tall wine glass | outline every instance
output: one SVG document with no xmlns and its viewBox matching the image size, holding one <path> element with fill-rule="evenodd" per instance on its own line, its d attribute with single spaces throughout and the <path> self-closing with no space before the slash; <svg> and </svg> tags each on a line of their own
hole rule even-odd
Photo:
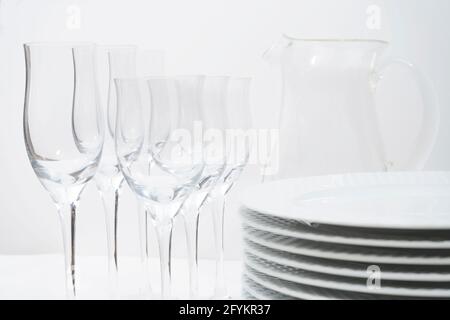
<svg viewBox="0 0 450 320">
<path fill-rule="evenodd" d="M 162 73 L 164 68 L 163 53 L 159 51 L 143 50 L 139 50 L 137 46 L 131 45 L 115 45 L 103 47 L 106 52 L 108 64 L 108 83 L 106 112 L 107 124 L 107 129 L 103 151 L 103 155 L 98 172 L 95 178 L 99 192 L 101 196 L 105 211 L 106 228 L 107 234 L 108 260 L 108 267 L 110 280 L 111 292 L 114 297 L 118 294 L 118 226 L 119 218 L 118 213 L 120 193 L 124 178 L 119 168 L 115 152 L 115 144 L 114 139 L 117 111 L 117 103 L 116 88 L 114 82 L 114 78 L 135 77 L 139 75 L 144 75 L 148 76 Z M 141 263 L 147 269 L 148 256 L 146 248 L 147 242 L 147 231 L 145 218 L 145 213 L 140 208 L 139 213 L 139 217 L 141 256 Z M 143 281 L 144 291 L 151 292 L 151 288 L 147 270 L 145 270 L 144 275 L 146 281 Z"/>
<path fill-rule="evenodd" d="M 117 100 L 114 79 L 118 77 L 129 77 L 136 76 L 136 59 L 137 47 L 131 45 L 127 46 L 118 45 L 105 48 L 108 60 L 108 85 L 106 111 L 106 132 L 103 153 L 98 171 L 95 177 L 97 188 L 101 196 L 105 212 L 106 231 L 107 237 L 108 269 L 110 292 L 115 297 L 118 292 L 118 264 L 117 245 L 118 217 L 119 197 L 124 178 L 119 168 L 115 154 L 114 137 L 115 125 L 117 109 Z"/>
<path fill-rule="evenodd" d="M 86 184 L 95 175 L 101 155 L 104 137 L 96 77 L 95 44 L 69 44 L 31 43 L 24 45 L 26 62 L 26 88 L 23 123 L 26 148 L 32 166 L 38 178 L 55 203 L 58 210 L 62 228 L 65 256 L 66 292 L 67 298 L 74 298 L 76 294 L 75 281 L 75 233 L 76 211 L 81 194 Z"/>
<path fill-rule="evenodd" d="M 198 182 L 204 167 L 201 157 L 192 140 L 195 136 L 197 121 L 192 112 L 179 103 L 177 86 L 172 78 L 153 78 L 146 80 L 132 78 L 130 79 L 116 79 L 116 83 L 118 98 L 118 114 L 116 128 L 116 151 L 121 169 L 129 186 L 146 208 L 155 227 L 159 244 L 161 271 L 161 293 L 163 298 L 171 298 L 171 241 L 173 221 L 183 203 Z M 147 93 L 150 97 L 150 104 L 145 103 Z"/>
<path fill-rule="evenodd" d="M 195 104 L 199 113 L 198 118 L 202 120 L 202 129 L 204 133 L 204 139 L 202 142 L 204 170 L 199 182 L 195 190 L 186 201 L 182 209 L 182 214 L 185 226 L 189 270 L 190 294 L 190 298 L 198 298 L 198 227 L 200 210 L 212 189 L 224 171 L 226 162 L 225 148 L 225 131 L 227 123 L 227 118 L 225 100 L 227 91 L 228 77 L 224 76 L 208 76 L 201 77 L 202 85 L 199 94 L 192 90 L 183 92 L 182 101 L 193 105 L 189 109 L 194 109 Z M 186 83 L 192 82 L 192 77 L 184 77 L 177 79 L 178 83 L 187 88 Z"/>
<path fill-rule="evenodd" d="M 151 225 L 148 213 L 144 202 L 143 204 L 139 197 L 136 197 L 138 203 L 139 237 L 141 270 L 142 268 L 143 279 L 141 283 L 141 295 L 143 296 L 152 297 L 152 292 L 149 259 L 149 228 Z M 153 50 L 138 50 L 137 59 L 137 75 L 140 77 L 160 77 L 165 75 L 165 54 L 163 51 Z M 148 94 L 145 98 L 149 99 Z"/>
<path fill-rule="evenodd" d="M 250 152 L 251 134 L 249 130 L 251 126 L 250 93 L 251 78 L 230 78 L 226 98 L 226 107 L 228 118 L 226 144 L 227 165 L 221 176 L 213 189 L 209 194 L 209 198 L 212 202 L 212 211 L 215 239 L 216 263 L 216 274 L 214 294 L 214 298 L 222 299 L 227 297 L 227 291 L 224 267 L 224 220 L 226 196 L 240 176 L 248 162 Z"/>
</svg>

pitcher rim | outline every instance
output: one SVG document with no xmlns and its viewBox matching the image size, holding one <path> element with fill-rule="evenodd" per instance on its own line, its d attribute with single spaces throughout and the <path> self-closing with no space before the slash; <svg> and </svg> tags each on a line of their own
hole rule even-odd
<svg viewBox="0 0 450 320">
<path fill-rule="evenodd" d="M 361 43 L 375 43 L 384 44 L 388 45 L 391 42 L 384 40 L 379 39 L 361 38 L 301 38 L 290 36 L 286 34 L 283 34 L 283 37 L 291 41 L 312 42 L 331 42 L 340 43 L 344 42 Z"/>
<path fill-rule="evenodd" d="M 35 42 L 27 42 L 23 43 L 24 48 L 25 47 L 60 47 L 64 48 L 65 47 L 98 47 L 97 43 L 93 42 L 85 41 L 72 41 L 74 42 L 68 41 L 37 41 Z"/>
</svg>

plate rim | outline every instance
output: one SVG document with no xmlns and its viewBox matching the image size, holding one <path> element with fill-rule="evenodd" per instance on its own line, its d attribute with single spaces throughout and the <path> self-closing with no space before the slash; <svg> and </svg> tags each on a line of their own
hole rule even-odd
<svg viewBox="0 0 450 320">
<path fill-rule="evenodd" d="M 341 268 L 327 267 L 321 265 L 318 269 L 314 269 L 308 266 L 305 267 L 306 263 L 300 263 L 287 257 L 283 258 L 277 257 L 276 258 L 282 260 L 274 261 L 275 257 L 271 257 L 269 254 L 263 253 L 257 249 L 253 248 L 246 243 L 244 243 L 244 254 L 250 254 L 264 260 L 296 269 L 301 269 L 312 272 L 333 275 L 337 275 L 355 278 L 367 278 L 367 273 L 363 271 L 359 271 L 346 268 Z M 442 278 L 438 278 L 440 275 L 436 273 L 428 273 L 426 277 L 422 274 L 409 272 L 409 273 L 382 272 L 383 279 L 395 281 L 406 281 L 429 282 L 450 282 L 450 273 Z M 317 267 L 311 264 L 310 266 Z"/>
<path fill-rule="evenodd" d="M 441 259 L 435 258 L 401 258 L 390 256 L 364 255 L 348 253 L 340 254 L 340 253 L 321 250 L 309 249 L 304 249 L 294 248 L 294 250 L 286 246 L 274 243 L 269 241 L 258 239 L 258 237 L 250 235 L 244 231 L 244 238 L 264 247 L 290 253 L 303 255 L 312 257 L 346 261 L 351 261 L 369 263 L 399 264 L 408 265 L 427 265 L 450 266 L 450 257 Z"/>
<path fill-rule="evenodd" d="M 300 277 L 286 273 L 278 272 L 271 274 L 267 273 L 273 271 L 263 267 L 256 266 L 247 260 L 245 260 L 245 264 L 256 271 L 271 277 L 298 284 L 332 290 L 336 290 L 354 293 L 368 294 L 399 297 L 426 298 L 450 298 L 450 289 L 421 289 L 397 288 L 382 286 L 378 289 L 374 290 L 369 290 L 366 286 L 357 284 L 349 284 L 342 282 L 329 280 L 311 279 L 301 279 Z"/>
<path fill-rule="evenodd" d="M 243 216 L 243 223 L 259 231 L 273 233 L 282 236 L 296 238 L 305 240 L 337 244 L 360 246 L 380 247 L 404 249 L 450 249 L 450 241 L 419 241 L 413 240 L 409 241 L 405 240 L 398 240 L 366 239 L 358 237 L 329 236 L 323 235 L 305 234 L 299 231 L 299 232 L 292 231 L 270 226 L 255 222 L 245 216 L 245 212 L 240 214 Z M 275 218 L 284 219 L 279 217 Z M 241 210 L 245 211 L 246 209 Z"/>
<path fill-rule="evenodd" d="M 243 290 L 250 294 L 251 295 L 258 300 L 264 301 L 268 301 L 277 300 L 275 296 L 271 298 L 267 296 L 263 297 L 264 294 L 256 293 L 255 295 L 255 290 L 248 285 L 247 282 L 252 282 L 252 285 L 256 285 L 262 288 L 258 290 L 267 290 L 274 291 L 276 294 L 283 295 L 283 294 L 270 289 L 262 286 L 254 281 L 244 274 L 243 277 Z M 295 298 L 290 296 L 288 296 L 293 299 Z M 257 297 L 260 296 L 262 297 Z"/>
<path fill-rule="evenodd" d="M 287 291 L 272 284 L 260 279 L 256 276 L 252 275 L 246 270 L 243 271 L 244 276 L 248 278 L 252 281 L 263 287 L 268 289 L 279 293 L 285 295 L 298 299 L 315 300 L 340 300 L 336 298 L 335 299 L 331 299 L 326 297 L 310 295 L 311 294 L 304 294 L 303 296 L 299 296 L 297 292 L 292 292 L 291 290 L 287 290 Z"/>
</svg>

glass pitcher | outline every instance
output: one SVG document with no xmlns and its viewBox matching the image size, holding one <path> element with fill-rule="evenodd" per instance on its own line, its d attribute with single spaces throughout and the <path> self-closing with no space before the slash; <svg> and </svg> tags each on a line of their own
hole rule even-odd
<svg viewBox="0 0 450 320">
<path fill-rule="evenodd" d="M 390 43 L 379 40 L 312 40 L 298 39 L 285 36 L 264 54 L 270 62 L 278 64 L 281 68 L 283 85 L 282 94 L 282 106 L 280 116 L 280 129 L 278 157 L 278 169 L 275 178 L 287 178 L 303 176 L 360 172 L 421 169 L 425 164 L 436 139 L 439 123 L 439 111 L 434 92 L 430 83 L 412 64 L 400 59 L 386 59 L 384 63 L 380 63 L 380 58 Z M 400 169 L 385 153 L 375 106 L 375 94 L 378 84 L 386 69 L 395 64 L 405 65 L 417 79 L 422 92 L 424 105 L 422 129 L 417 138 L 414 151 Z"/>
</svg>

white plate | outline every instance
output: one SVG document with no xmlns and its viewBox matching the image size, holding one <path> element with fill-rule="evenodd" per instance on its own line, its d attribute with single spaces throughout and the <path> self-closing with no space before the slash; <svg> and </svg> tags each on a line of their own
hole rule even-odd
<svg viewBox="0 0 450 320">
<path fill-rule="evenodd" d="M 400 249 L 376 248 L 343 245 L 327 244 L 276 235 L 266 232 L 262 232 L 249 227 L 244 227 L 244 237 L 253 242 L 266 247 L 291 253 L 320 258 L 348 261 L 352 261 L 379 264 L 425 265 L 431 266 L 435 265 L 437 266 L 450 265 L 450 252 L 441 250 L 439 255 L 434 251 L 428 250 L 424 250 L 412 252 L 410 249 Z"/>
<path fill-rule="evenodd" d="M 299 284 L 328 289 L 339 290 L 366 294 L 371 295 L 378 295 L 402 297 L 417 298 L 450 298 L 450 289 L 444 289 L 436 287 L 427 288 L 417 287 L 415 283 L 409 283 L 403 282 L 401 286 L 386 285 L 381 282 L 381 288 L 367 287 L 366 280 L 360 279 L 356 280 L 351 278 L 319 274 L 284 266 L 277 264 L 268 262 L 261 259 L 246 256 L 245 263 L 250 269 L 277 279 L 283 280 Z"/>
<path fill-rule="evenodd" d="M 246 255 L 256 257 L 270 262 L 289 267 L 318 273 L 355 278 L 367 279 L 368 275 L 367 271 L 371 264 L 358 263 L 326 259 L 315 258 L 292 254 L 267 248 L 246 240 L 245 247 Z M 427 270 L 424 266 L 409 266 L 379 265 L 382 279 L 386 280 L 401 281 L 432 282 L 450 282 L 450 267 L 444 268 L 438 273 L 436 268 Z"/>
<path fill-rule="evenodd" d="M 302 291 L 297 289 L 290 288 L 289 284 L 287 286 L 280 282 L 276 282 L 274 283 L 270 281 L 262 275 L 257 275 L 253 272 L 246 270 L 244 273 L 244 277 L 246 278 L 245 282 L 253 283 L 253 285 L 245 286 L 245 290 L 247 290 L 256 297 L 261 300 L 286 300 L 290 299 L 313 300 L 338 300 L 331 298 L 327 298 L 324 296 L 317 293 L 312 290 L 309 291 L 307 290 Z M 287 297 L 289 298 L 282 298 Z"/>
<path fill-rule="evenodd" d="M 407 173 L 370 173 L 312 177 L 279 181 L 256 186 L 246 191 L 243 196 L 242 203 L 246 208 L 265 214 L 304 222 L 308 224 L 323 224 L 327 225 L 387 229 L 450 230 L 450 172 L 423 172 Z"/>
<path fill-rule="evenodd" d="M 364 231 L 360 229 L 356 229 L 353 235 L 349 229 L 342 230 L 338 233 L 337 227 L 332 231 L 323 230 L 319 227 L 313 228 L 297 221 L 280 218 L 262 214 L 252 211 L 243 209 L 242 212 L 244 223 L 257 230 L 269 232 L 274 234 L 306 240 L 349 245 L 395 248 L 426 249 L 450 249 L 450 240 L 436 240 L 432 241 L 420 240 L 409 238 L 405 235 L 403 240 L 401 234 L 394 237 L 387 234 L 380 233 L 377 235 L 364 235 Z"/>
<path fill-rule="evenodd" d="M 259 285 L 254 282 L 247 277 L 244 276 L 244 289 L 243 289 L 245 293 L 250 296 L 249 299 L 266 300 L 293 300 L 293 297 L 287 296 L 274 291 L 270 290 Z"/>
<path fill-rule="evenodd" d="M 260 299 L 249 293 L 248 290 L 243 289 L 242 292 L 243 301 L 244 300 L 266 300 L 264 299 Z"/>
<path fill-rule="evenodd" d="M 246 267 L 244 271 L 244 277 L 245 277 L 258 286 L 269 292 L 276 292 L 279 294 L 297 299 L 308 300 L 360 300 L 369 299 L 373 300 L 382 299 L 388 299 L 388 297 L 374 295 L 369 295 L 361 293 L 341 291 L 309 286 L 283 280 L 268 276 L 250 268 Z M 391 299 L 396 299 L 396 297 L 389 297 Z"/>
<path fill-rule="evenodd" d="M 250 294 L 247 290 L 243 290 L 242 293 L 243 300 L 267 300 L 265 299 L 261 299 L 254 296 Z M 266 299 L 269 300 L 271 299 Z"/>
</svg>

